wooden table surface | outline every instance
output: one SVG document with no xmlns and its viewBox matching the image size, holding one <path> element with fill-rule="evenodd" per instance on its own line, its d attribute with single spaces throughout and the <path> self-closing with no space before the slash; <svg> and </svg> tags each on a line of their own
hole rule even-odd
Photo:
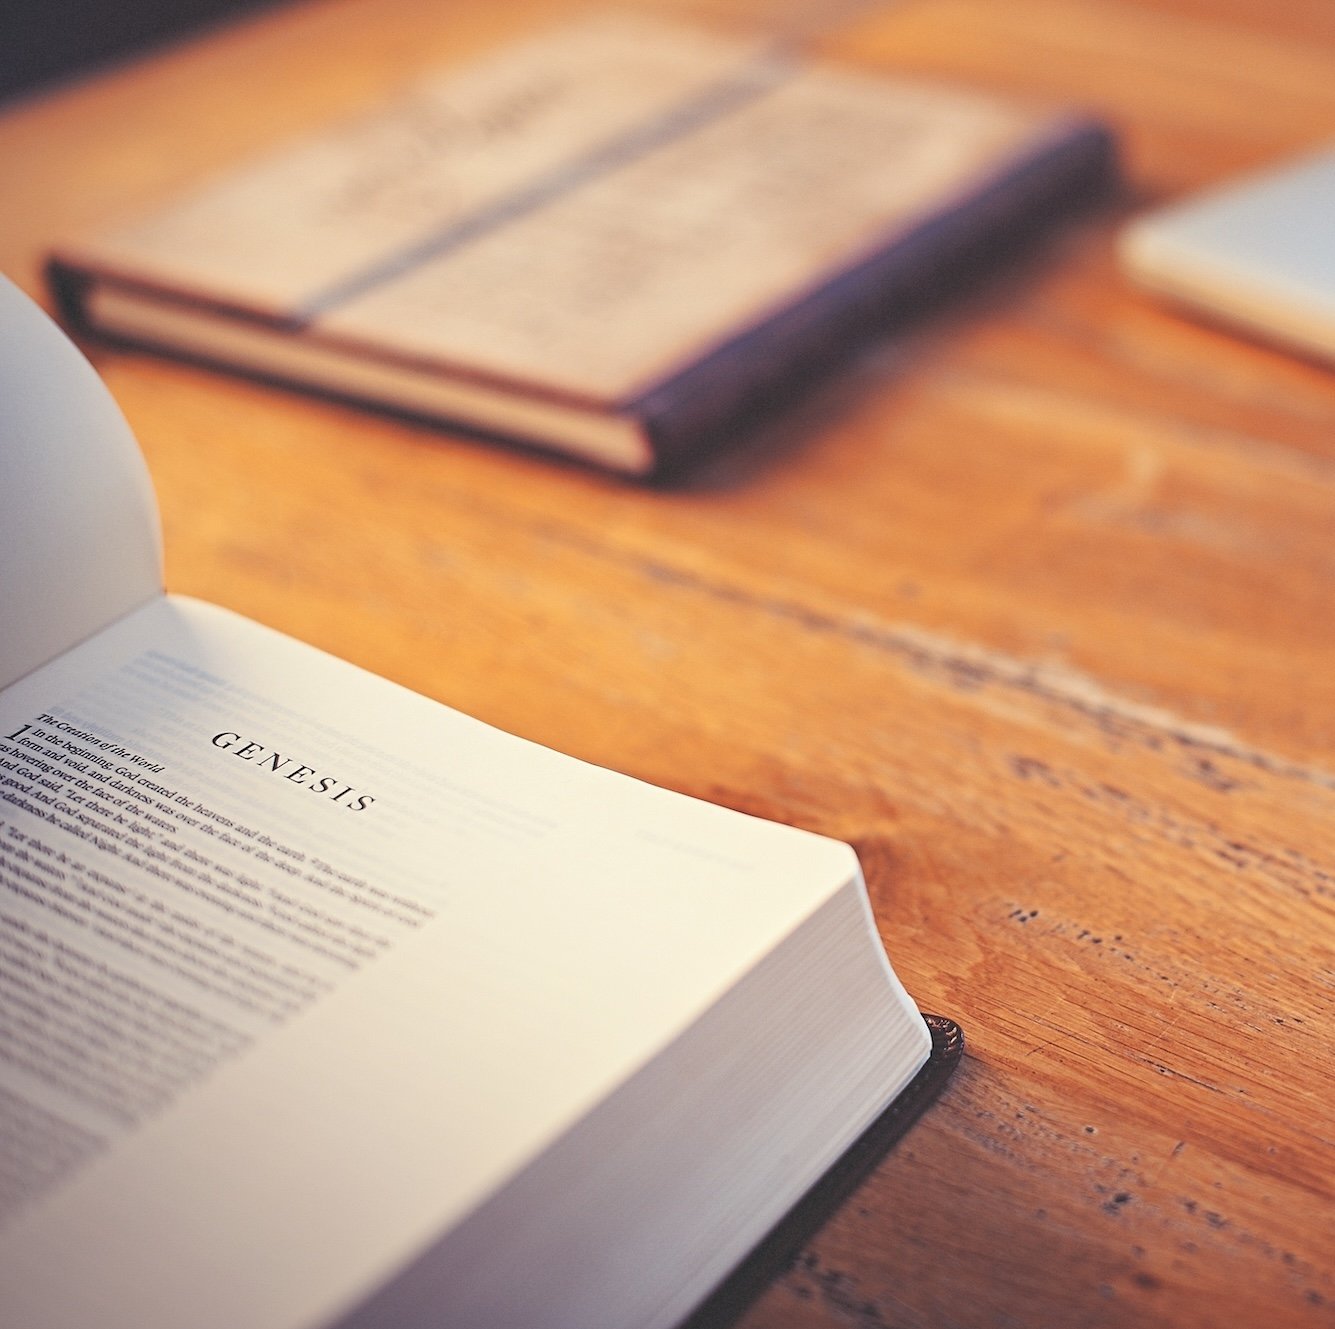
<svg viewBox="0 0 1335 1329">
<path fill-rule="evenodd" d="M 132 353 L 92 350 L 148 454 L 163 508 L 170 588 L 225 604 L 507 729 L 636 776 L 854 842 L 895 967 L 920 1003 L 966 1024 L 969 1054 L 945 1095 L 746 1316 L 746 1326 L 1279 1326 L 1335 1323 L 1335 373 L 1181 318 L 1128 287 L 1113 261 L 1116 228 L 1140 208 L 1335 136 L 1335 6 L 1323 0 L 906 0 L 832 12 L 817 45 L 856 64 L 1083 102 L 1107 115 L 1122 135 L 1125 180 L 1119 194 L 981 288 L 870 348 L 823 390 L 676 489 L 651 491 L 430 429 Z M 293 133 L 371 101 L 426 66 L 460 59 L 573 9 L 569 3 L 327 0 L 293 6 L 8 108 L 0 121 L 0 265 L 33 292 L 50 239 L 133 211 Z M 821 17 L 809 8 L 702 1 L 690 14 L 740 28 Z"/>
</svg>

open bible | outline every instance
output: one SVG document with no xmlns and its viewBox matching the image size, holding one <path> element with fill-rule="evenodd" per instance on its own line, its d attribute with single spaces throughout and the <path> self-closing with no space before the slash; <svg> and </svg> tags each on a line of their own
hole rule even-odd
<svg viewBox="0 0 1335 1329">
<path fill-rule="evenodd" d="M 671 1326 L 689 1313 L 922 1073 L 933 1039 L 883 955 L 853 850 L 845 845 L 646 785 L 508 735 L 218 607 L 163 593 L 155 499 L 134 437 L 92 368 L 36 306 L 0 280 L 0 542 L 0 1111 L 0 1280 L 8 1324 L 116 1329 L 293 1329 L 297 1326 Z"/>
</svg>

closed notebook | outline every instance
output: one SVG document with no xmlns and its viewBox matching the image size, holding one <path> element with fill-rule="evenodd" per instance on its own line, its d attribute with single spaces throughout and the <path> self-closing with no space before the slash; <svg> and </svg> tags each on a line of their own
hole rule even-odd
<svg viewBox="0 0 1335 1329">
<path fill-rule="evenodd" d="M 765 44 L 712 35 L 645 17 L 603 17 L 554 30 L 422 83 L 391 103 L 250 163 L 157 212 L 56 249 L 52 270 L 69 314 L 103 333 L 252 373 L 537 444 L 634 475 L 648 475 L 705 446 L 874 328 L 889 308 L 1035 216 L 1071 202 L 1107 169 L 1110 142 L 1103 127 L 1079 116 L 1018 106 L 969 91 L 794 59 Z"/>
</svg>

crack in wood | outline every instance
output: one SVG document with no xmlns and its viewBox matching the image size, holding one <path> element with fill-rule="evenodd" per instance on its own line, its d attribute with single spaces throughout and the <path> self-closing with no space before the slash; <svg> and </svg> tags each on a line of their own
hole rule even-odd
<svg viewBox="0 0 1335 1329">
<path fill-rule="evenodd" d="M 1132 743 L 1154 752 L 1179 751 L 1195 763 L 1194 777 L 1222 792 L 1234 787 L 1237 781 L 1214 765 L 1219 758 L 1283 779 L 1335 791 L 1335 774 L 1313 765 L 1288 759 L 1248 743 L 1223 728 L 1184 719 L 1167 710 L 1118 695 L 1087 674 L 1073 667 L 1029 660 L 981 645 L 959 641 L 906 622 L 886 622 L 862 611 L 820 609 L 783 595 L 757 593 L 733 583 L 588 538 L 581 531 L 551 519 L 535 523 L 535 533 L 560 545 L 663 585 L 702 595 L 716 603 L 755 612 L 815 634 L 828 635 L 876 650 L 899 661 L 909 672 L 938 681 L 960 694 L 981 693 L 989 689 L 1017 694 L 1080 717 L 1113 741 Z"/>
</svg>

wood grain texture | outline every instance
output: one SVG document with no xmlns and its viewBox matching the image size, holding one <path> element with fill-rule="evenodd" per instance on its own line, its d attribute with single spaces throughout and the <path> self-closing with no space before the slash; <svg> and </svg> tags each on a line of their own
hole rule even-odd
<svg viewBox="0 0 1335 1329">
<path fill-rule="evenodd" d="M 1253 0 L 905 0 L 834 9 L 818 45 L 862 66 L 959 79 L 1015 95 L 1079 100 L 1110 117 L 1124 137 L 1125 179 L 1120 194 L 1019 261 L 878 341 L 826 387 L 673 491 L 646 491 L 467 439 L 148 357 L 90 348 L 144 443 L 163 504 L 170 587 L 229 605 L 505 728 L 665 785 L 852 840 L 861 853 L 886 945 L 919 1004 L 960 1017 L 970 1051 L 943 1098 L 747 1316 L 746 1326 L 1311 1326 L 1335 1324 L 1335 603 L 1335 373 L 1183 319 L 1128 288 L 1112 260 L 1116 227 L 1144 205 L 1335 136 L 1335 25 L 1321 0 L 1276 7 Z M 13 192 L 0 240 L 0 264 L 32 290 L 50 239 L 151 203 L 257 149 L 369 101 L 413 75 L 572 10 L 558 0 L 510 4 L 332 0 L 285 9 L 9 110 L 0 122 L 0 163 Z M 688 12 L 731 27 L 796 22 L 794 6 L 698 0 Z"/>
</svg>

